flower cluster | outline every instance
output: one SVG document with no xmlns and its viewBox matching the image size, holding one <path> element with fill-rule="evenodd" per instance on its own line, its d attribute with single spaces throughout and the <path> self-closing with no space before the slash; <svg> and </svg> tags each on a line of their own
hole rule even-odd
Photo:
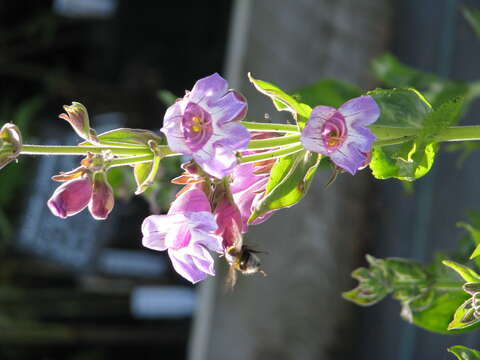
<svg viewBox="0 0 480 360">
<path fill-rule="evenodd" d="M 329 157 L 338 169 L 354 174 L 368 162 L 375 137 L 367 127 L 379 117 L 379 107 L 370 95 L 352 99 L 338 108 L 319 106 L 314 108 L 303 130 L 296 128 L 294 135 L 282 136 L 273 131 L 249 130 L 242 124 L 247 112 L 247 100 L 239 92 L 229 89 L 226 80 L 216 73 L 197 81 L 191 90 L 167 109 L 161 131 L 166 137 L 169 149 L 160 151 L 158 136 L 133 129 L 123 129 L 98 135 L 91 129 L 87 109 L 81 104 L 76 102 L 64 107 L 66 113 L 61 115 L 86 142 L 80 145 L 103 146 L 102 141 L 115 147 L 126 144 L 129 149 L 125 154 L 113 155 L 109 151 L 87 156 L 76 169 L 52 178 L 63 182 L 48 201 L 48 206 L 54 215 L 64 218 L 74 215 L 87 207 L 95 219 L 106 219 L 113 207 L 114 201 L 112 189 L 105 174 L 113 162 L 129 165 L 128 154 L 138 148 L 147 150 L 146 158 L 137 155 L 131 158 L 135 168 L 135 179 L 143 191 L 154 181 L 162 155 L 170 154 L 187 156 L 193 159 L 182 165 L 185 173 L 171 181 L 175 184 L 183 185 L 167 214 L 147 216 L 142 225 L 143 246 L 158 251 L 166 251 L 176 272 L 189 281 L 195 283 L 215 274 L 213 253 L 223 254 L 230 265 L 245 273 L 261 272 L 257 256 L 243 244 L 242 236 L 247 232 L 250 225 L 258 224 L 268 219 L 275 210 L 264 212 L 259 217 L 255 211 L 266 196 L 269 180 L 277 160 L 272 154 L 288 154 L 305 149 Z M 15 156 L 19 146 L 10 146 L 4 162 Z M 9 129 L 3 130 L 5 140 L 11 138 Z"/>
<path fill-rule="evenodd" d="M 113 208 L 114 204 L 114 198 L 112 189 L 107 179 L 104 164 L 104 155 L 96 155 L 90 154 L 81 162 L 81 166 L 71 171 L 52 177 L 53 180 L 63 182 L 63 184 L 57 188 L 47 203 L 49 208 L 53 214 L 61 218 L 66 218 L 74 215 L 82 211 L 88 206 L 89 211 L 94 219 L 98 220 L 102 220 L 106 219 Z"/>
</svg>

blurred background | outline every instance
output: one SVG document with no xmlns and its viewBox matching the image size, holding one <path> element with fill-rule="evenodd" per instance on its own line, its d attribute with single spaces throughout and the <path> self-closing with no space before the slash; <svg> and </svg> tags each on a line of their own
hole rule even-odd
<svg viewBox="0 0 480 360">
<path fill-rule="evenodd" d="M 0 359 L 46 359 L 91 360 L 139 358 L 146 359 L 162 358 L 200 360 L 281 359 L 449 359 L 446 347 L 457 344 L 480 348 L 475 333 L 455 336 L 429 333 L 400 320 L 398 303 L 390 299 L 365 310 L 342 300 L 340 293 L 355 286 L 349 272 L 364 264 L 365 252 L 377 257 L 400 256 L 430 262 L 433 252 L 454 250 L 462 231 L 454 226 L 467 210 L 480 208 L 478 161 L 473 156 L 458 169 L 458 154 L 442 153 L 433 171 L 406 190 L 399 181 L 374 182 L 367 169 L 354 178 L 344 174 L 326 190 L 330 171 L 319 171 L 308 196 L 294 209 L 283 211 L 249 233 L 246 240 L 269 253 L 262 258 L 268 277 L 241 278 L 233 293 L 226 293 L 222 282 L 227 266 L 218 260 L 218 276 L 193 287 L 174 273 L 167 256 L 141 247 L 140 223 L 147 214 L 164 212 L 178 189 L 167 183 L 178 172 L 176 159 L 165 162 L 157 186 L 142 197 L 132 197 L 134 184 L 130 174 L 120 169 L 108 173 L 118 200 L 108 222 L 97 222 L 84 213 L 63 221 L 53 216 L 44 205 L 56 186 L 49 176 L 76 167 L 79 158 L 24 158 L 2 170 L 0 177 Z M 217 0 L 177 4 L 170 1 L 70 0 L 38 1 L 0 1 L 0 122 L 13 122 L 21 128 L 25 143 L 77 144 L 78 140 L 63 120 L 56 119 L 62 105 L 78 100 L 87 106 L 94 127 L 100 132 L 122 126 L 159 130 L 165 109 L 198 79 L 217 71 L 227 77 L 231 86 L 241 90 L 249 100 L 249 120 L 285 121 L 285 115 L 274 112 L 271 102 L 248 85 L 247 72 L 292 92 L 325 78 L 335 78 L 369 90 L 383 84 L 371 69 L 372 60 L 389 51 L 405 64 L 449 79 L 468 82 L 479 79 L 480 42 L 462 14 L 462 6 L 480 6 L 479 0 L 283 0 Z M 473 103 L 463 123 L 478 123 L 479 103 Z M 390 83 L 388 87 L 411 85 Z"/>
</svg>

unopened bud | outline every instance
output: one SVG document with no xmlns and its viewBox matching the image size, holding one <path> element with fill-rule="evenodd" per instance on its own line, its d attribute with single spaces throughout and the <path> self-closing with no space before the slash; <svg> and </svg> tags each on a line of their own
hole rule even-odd
<svg viewBox="0 0 480 360">
<path fill-rule="evenodd" d="M 61 218 L 66 218 L 74 215 L 86 208 L 92 196 L 92 180 L 90 174 L 86 174 L 82 177 L 67 181 L 57 188 L 50 199 L 48 200 L 47 205 L 53 214 Z"/>
<path fill-rule="evenodd" d="M 113 191 L 110 185 L 107 180 L 106 174 L 103 172 L 95 172 L 93 179 L 93 189 L 92 196 L 91 200 L 89 204 L 89 210 L 91 214 L 95 219 L 99 220 L 103 220 L 107 218 L 114 206 L 114 196 Z"/>
<path fill-rule="evenodd" d="M 17 126 L 11 123 L 5 123 L 0 130 L 0 170 L 4 167 L 9 163 L 17 158 L 21 150 L 22 146 L 22 140 L 20 131 Z"/>
<path fill-rule="evenodd" d="M 72 102 L 72 105 L 64 105 L 63 107 L 66 112 L 59 115 L 59 118 L 63 119 L 70 123 L 75 132 L 82 138 L 86 140 L 96 142 L 97 140 L 95 131 L 90 128 L 89 118 L 87 109 L 84 105 L 78 102 Z"/>
</svg>

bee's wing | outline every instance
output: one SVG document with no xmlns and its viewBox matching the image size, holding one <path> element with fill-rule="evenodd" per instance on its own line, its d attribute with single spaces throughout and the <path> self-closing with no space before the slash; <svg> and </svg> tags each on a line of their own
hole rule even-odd
<svg viewBox="0 0 480 360">
<path fill-rule="evenodd" d="M 225 285 L 227 291 L 233 291 L 233 289 L 237 281 L 237 273 L 236 269 L 232 266 L 230 266 L 229 269 L 226 279 Z"/>
</svg>

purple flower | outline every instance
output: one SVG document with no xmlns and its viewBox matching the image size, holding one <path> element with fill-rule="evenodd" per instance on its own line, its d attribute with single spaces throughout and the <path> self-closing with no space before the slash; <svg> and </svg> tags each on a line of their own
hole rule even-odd
<svg viewBox="0 0 480 360">
<path fill-rule="evenodd" d="M 309 119 L 302 133 L 301 141 L 306 149 L 315 152 L 328 156 L 335 164 L 353 175 L 367 160 L 367 154 L 371 151 L 375 138 L 372 132 L 366 126 L 375 122 L 378 118 L 380 114 L 380 110 L 374 99 L 370 96 L 362 96 L 350 100 L 337 109 L 326 106 L 318 106 L 313 109 Z"/>
<path fill-rule="evenodd" d="M 245 117 L 247 110 L 247 103 L 245 98 L 239 93 L 233 90 L 228 90 L 228 82 L 216 73 L 196 82 L 192 90 L 167 109 L 164 120 L 164 124 L 161 130 L 166 135 L 169 147 L 173 151 L 192 156 L 195 161 L 209 174 L 218 178 L 222 178 L 232 172 L 237 163 L 236 152 L 246 148 L 250 139 L 250 133 L 239 122 Z"/>
<path fill-rule="evenodd" d="M 80 212 L 88 206 L 90 212 L 93 218 L 97 220 L 102 220 L 106 219 L 113 208 L 114 204 L 114 198 L 112 189 L 106 178 L 105 173 L 101 172 L 92 173 L 84 168 L 80 167 L 68 173 L 53 177 L 54 180 L 65 182 L 57 188 L 51 197 L 47 202 L 48 207 L 54 215 L 64 219 Z"/>
<path fill-rule="evenodd" d="M 163 251 L 167 250 L 174 269 L 183 277 L 193 283 L 203 280 L 209 275 L 215 275 L 214 266 L 214 260 L 208 251 L 223 252 L 221 236 L 215 234 L 217 227 L 208 199 L 204 192 L 196 188 L 192 188 L 181 194 L 173 203 L 167 215 L 152 215 L 146 218 L 142 224 L 143 242 L 144 246 L 154 250 Z"/>
</svg>

